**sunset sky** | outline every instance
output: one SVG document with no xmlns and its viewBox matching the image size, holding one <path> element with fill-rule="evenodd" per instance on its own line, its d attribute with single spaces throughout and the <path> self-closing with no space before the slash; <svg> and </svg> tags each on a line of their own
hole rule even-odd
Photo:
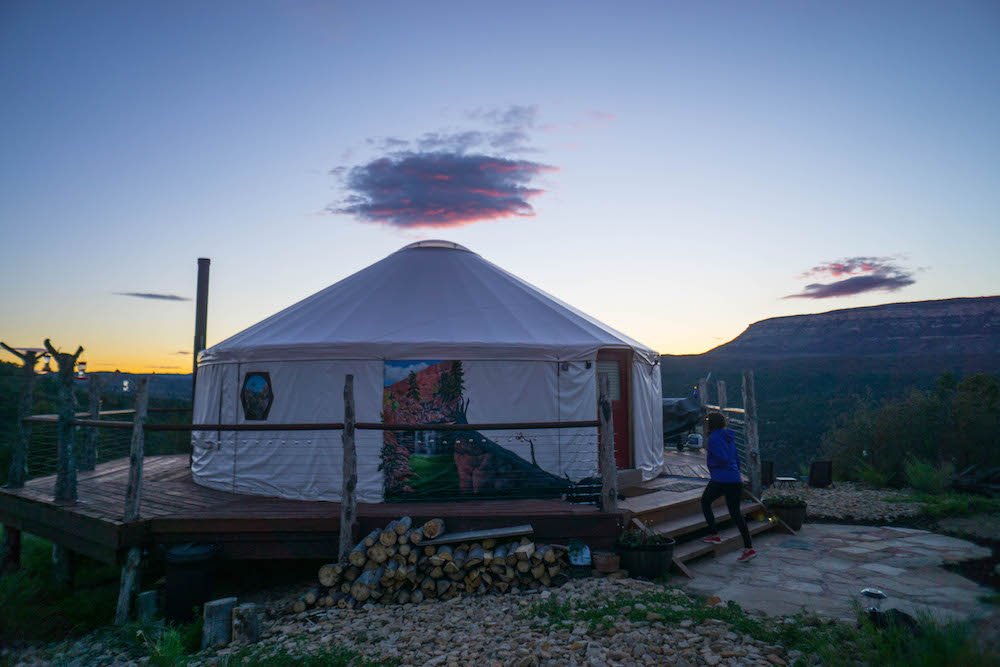
<svg viewBox="0 0 1000 667">
<path fill-rule="evenodd" d="M 1000 293 L 1000 3 L 990 2 L 699 3 L 167 2 L 7 2 L 0 3 L 0 341 L 35 347 L 47 336 L 64 349 L 83 345 L 91 369 L 187 371 L 191 366 L 196 258 L 212 258 L 209 345 L 417 240 L 451 239 L 664 353 L 698 353 L 731 339 L 759 318 L 890 302 Z"/>
</svg>

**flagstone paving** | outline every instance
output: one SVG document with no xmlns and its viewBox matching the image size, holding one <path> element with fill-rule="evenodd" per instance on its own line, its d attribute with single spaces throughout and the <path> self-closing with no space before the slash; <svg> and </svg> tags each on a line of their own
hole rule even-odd
<svg viewBox="0 0 1000 667">
<path fill-rule="evenodd" d="M 866 587 L 880 588 L 889 596 L 882 608 L 897 608 L 911 614 L 926 612 L 942 620 L 980 618 L 992 613 L 994 607 L 980 601 L 981 597 L 991 595 L 991 590 L 943 568 L 942 564 L 990 556 L 988 549 L 957 538 L 906 528 L 826 524 L 807 524 L 795 535 L 767 533 L 754 538 L 759 557 L 747 564 L 735 563 L 736 553 L 725 553 L 716 558 L 708 557 L 687 564 L 696 577 L 681 584 L 692 591 L 735 601 L 745 608 L 778 615 L 792 614 L 803 610 L 831 618 L 853 620 L 860 590 Z"/>
</svg>

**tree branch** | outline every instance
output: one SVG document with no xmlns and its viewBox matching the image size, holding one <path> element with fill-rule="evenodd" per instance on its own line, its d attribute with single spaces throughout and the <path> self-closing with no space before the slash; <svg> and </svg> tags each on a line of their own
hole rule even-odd
<svg viewBox="0 0 1000 667">
<path fill-rule="evenodd" d="M 12 348 L 5 343 L 0 340 L 0 347 L 6 350 L 13 355 L 20 359 L 23 363 L 27 363 L 26 355 L 23 354 Z"/>
</svg>

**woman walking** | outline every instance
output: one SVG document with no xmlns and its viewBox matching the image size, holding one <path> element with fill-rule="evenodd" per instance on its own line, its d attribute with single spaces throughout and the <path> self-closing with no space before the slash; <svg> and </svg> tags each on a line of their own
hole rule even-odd
<svg viewBox="0 0 1000 667">
<path fill-rule="evenodd" d="M 708 432 L 707 447 L 707 463 L 710 473 L 710 480 L 703 493 L 701 500 L 701 505 L 710 534 L 702 541 L 713 544 L 722 544 L 722 539 L 717 531 L 712 503 L 719 498 L 724 496 L 730 516 L 738 528 L 743 539 L 744 549 L 736 561 L 746 563 L 758 554 L 753 547 L 749 531 L 741 511 L 741 504 L 743 485 L 734 432 L 726 427 L 726 419 L 721 412 L 710 412 L 705 421 Z"/>
</svg>

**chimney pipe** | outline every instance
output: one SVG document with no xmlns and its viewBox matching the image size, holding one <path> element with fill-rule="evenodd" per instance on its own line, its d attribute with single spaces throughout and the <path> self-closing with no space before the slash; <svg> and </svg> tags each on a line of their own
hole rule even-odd
<svg viewBox="0 0 1000 667">
<path fill-rule="evenodd" d="M 198 361 L 198 356 L 206 347 L 206 337 L 208 301 L 210 258 L 198 258 L 198 265 L 195 328 L 193 355 L 192 386 L 192 407 L 194 402 L 194 392 L 197 379 Z"/>
</svg>

